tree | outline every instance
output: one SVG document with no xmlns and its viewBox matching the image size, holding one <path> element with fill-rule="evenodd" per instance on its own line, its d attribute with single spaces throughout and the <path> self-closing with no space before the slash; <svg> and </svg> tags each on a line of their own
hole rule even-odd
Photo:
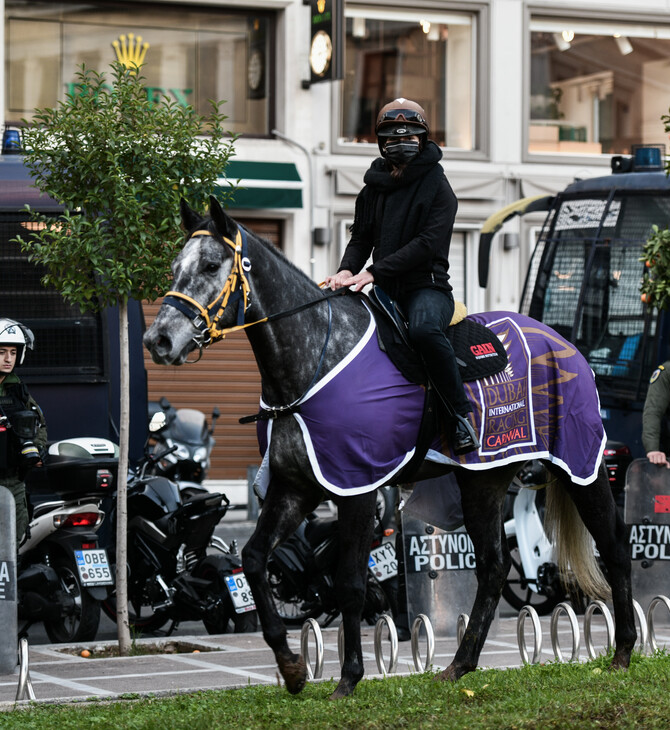
<svg viewBox="0 0 670 730">
<path fill-rule="evenodd" d="M 234 137 L 224 130 L 220 102 L 211 101 L 212 111 L 206 118 L 166 97 L 157 103 L 148 98 L 140 67 L 128 68 L 116 61 L 111 67 L 111 82 L 105 74 L 81 66 L 74 89 L 56 108 L 36 110 L 33 124 L 24 131 L 25 162 L 40 190 L 64 205 L 65 211 L 56 218 L 29 211 L 41 230 L 19 241 L 32 260 L 47 267 L 44 283 L 56 287 L 67 301 L 87 311 L 118 304 L 120 332 L 120 451 L 117 490 L 116 575 L 119 651 L 125 656 L 130 648 L 126 570 L 119 569 L 127 563 L 127 520 L 126 497 L 128 465 L 129 407 L 128 299 L 153 300 L 168 290 L 170 265 L 180 245 L 179 200 L 182 196 L 203 209 L 234 150 Z M 221 197 L 228 198 L 234 191 L 232 185 Z"/>
</svg>

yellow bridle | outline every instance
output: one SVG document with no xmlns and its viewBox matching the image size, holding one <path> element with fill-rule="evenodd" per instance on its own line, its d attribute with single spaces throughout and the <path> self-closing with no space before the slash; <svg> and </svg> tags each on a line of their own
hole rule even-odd
<svg viewBox="0 0 670 730">
<path fill-rule="evenodd" d="M 246 236 L 241 228 L 238 228 L 234 242 L 226 237 L 222 240 L 233 250 L 233 261 L 230 273 L 221 290 L 210 304 L 205 307 L 191 297 L 181 292 L 172 290 L 166 293 L 164 303 L 174 307 L 191 319 L 193 324 L 201 335 L 196 338 L 196 343 L 201 347 L 223 338 L 230 332 L 240 330 L 263 321 L 268 318 L 244 324 L 244 315 L 250 303 L 250 287 L 246 274 L 251 268 L 251 264 L 246 254 Z M 238 317 L 238 325 L 221 329 L 218 324 L 232 297 L 239 300 Z M 197 236 L 213 236 L 208 230 L 202 229 L 192 233 L 189 240 Z"/>
</svg>

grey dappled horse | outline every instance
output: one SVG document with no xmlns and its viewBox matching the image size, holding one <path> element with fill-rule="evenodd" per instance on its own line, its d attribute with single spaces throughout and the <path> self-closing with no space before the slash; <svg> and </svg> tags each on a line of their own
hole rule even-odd
<svg viewBox="0 0 670 730">
<path fill-rule="evenodd" d="M 349 696 L 364 674 L 360 633 L 360 624 L 366 584 L 367 559 L 372 537 L 375 500 L 375 491 L 343 497 L 327 493 L 314 476 L 296 419 L 283 417 L 319 377 L 331 371 L 360 340 L 371 318 L 359 295 L 328 296 L 269 243 L 244 230 L 226 215 L 215 198 L 210 198 L 210 216 L 202 217 L 182 201 L 182 223 L 189 237 L 173 264 L 173 285 L 143 341 L 157 364 L 179 365 L 243 320 L 261 374 L 263 401 L 275 409 L 269 457 L 271 479 L 255 531 L 243 551 L 243 565 L 255 599 L 265 639 L 273 651 L 289 692 L 297 693 L 306 685 L 306 663 L 288 647 L 286 629 L 274 606 L 266 576 L 266 563 L 272 550 L 295 531 L 301 521 L 325 499 L 335 499 L 339 513 L 340 558 L 337 579 L 344 631 L 344 658 L 340 681 L 331 698 Z M 548 465 L 556 480 L 552 490 L 559 499 L 551 500 L 557 523 L 555 539 L 566 551 L 559 551 L 588 595 L 603 594 L 611 588 L 616 624 L 616 645 L 612 664 L 613 668 L 627 668 L 636 637 L 630 582 L 630 564 L 625 525 L 616 510 L 603 464 L 596 480 L 587 486 L 579 486 L 557 467 Z M 485 471 L 454 470 L 461 492 L 465 525 L 474 545 L 478 586 L 470 621 L 452 663 L 436 677 L 453 681 L 475 669 L 511 564 L 502 524 L 503 499 L 519 464 L 492 465 Z M 585 526 L 593 537 L 608 575 L 609 586 L 603 585 Z M 411 476 L 411 482 L 448 469 L 425 463 L 420 472 Z"/>
</svg>

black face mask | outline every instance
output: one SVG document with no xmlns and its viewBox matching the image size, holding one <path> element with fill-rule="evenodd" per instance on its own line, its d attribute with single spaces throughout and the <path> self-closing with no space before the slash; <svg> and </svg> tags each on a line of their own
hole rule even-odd
<svg viewBox="0 0 670 730">
<path fill-rule="evenodd" d="M 400 139 L 396 141 L 389 141 L 384 148 L 384 157 L 390 161 L 393 165 L 405 165 L 412 161 L 419 153 L 420 149 L 420 145 L 418 141 Z"/>
</svg>

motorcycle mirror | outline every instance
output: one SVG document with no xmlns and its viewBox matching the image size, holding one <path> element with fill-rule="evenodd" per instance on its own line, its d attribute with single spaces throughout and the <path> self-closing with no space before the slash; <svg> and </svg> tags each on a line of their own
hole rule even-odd
<svg viewBox="0 0 670 730">
<path fill-rule="evenodd" d="M 149 432 L 154 433 L 159 431 L 166 426 L 167 419 L 165 414 L 163 411 L 159 411 L 154 414 L 151 419 L 149 425 Z"/>
<path fill-rule="evenodd" d="M 218 407 L 215 406 L 212 412 L 212 418 L 210 430 L 209 429 L 210 434 L 213 434 L 216 422 L 220 415 L 220 411 Z"/>
</svg>

